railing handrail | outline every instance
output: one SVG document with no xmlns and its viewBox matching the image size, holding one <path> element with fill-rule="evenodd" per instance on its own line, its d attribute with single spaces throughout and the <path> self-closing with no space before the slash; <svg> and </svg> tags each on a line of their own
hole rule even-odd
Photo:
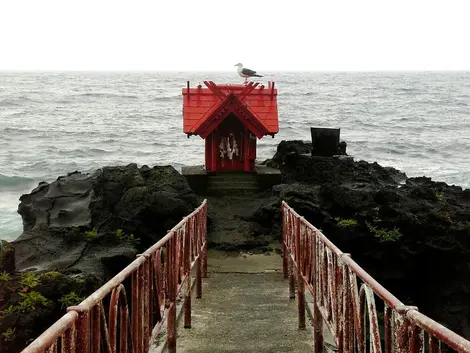
<svg viewBox="0 0 470 353">
<path fill-rule="evenodd" d="M 145 261 L 145 257 L 155 253 L 157 250 L 162 249 L 165 244 L 173 237 L 175 236 L 176 231 L 180 229 L 186 222 L 206 205 L 207 201 L 205 199 L 200 206 L 193 211 L 190 215 L 186 216 L 176 225 L 162 238 L 149 248 L 143 253 L 137 255 L 137 258 L 107 282 L 77 305 L 68 307 L 66 311 L 74 310 L 79 312 L 88 310 L 99 301 L 103 299 L 107 295 L 118 285 L 126 279 L 142 265 Z"/>
<path fill-rule="evenodd" d="M 344 253 L 332 242 L 318 229 L 300 215 L 284 201 L 282 201 L 282 206 L 285 207 L 296 217 L 303 220 L 307 226 L 314 230 L 326 246 L 345 263 L 351 267 L 354 271 L 364 282 L 369 284 L 376 294 L 390 306 L 396 309 L 397 308 L 403 306 L 404 304 L 371 276 L 349 256 L 344 256 L 349 254 Z"/>
<path fill-rule="evenodd" d="M 77 305 L 68 307 L 67 313 L 63 316 L 24 349 L 21 353 L 38 353 L 56 347 L 62 335 L 62 345 L 73 345 L 76 352 L 95 352 L 92 346 L 97 340 L 98 344 L 101 337 L 95 338 L 93 343 L 89 330 L 90 316 L 98 306 L 98 317 L 101 310 L 100 303 L 106 297 L 122 286 L 123 282 L 137 271 L 145 271 L 148 267 L 147 279 L 143 279 L 147 290 L 157 279 L 150 279 L 153 264 L 147 263 L 146 268 L 142 267 L 168 244 L 172 244 L 172 254 L 167 254 L 165 272 L 168 276 L 166 286 L 172 284 L 176 287 L 172 289 L 173 302 L 166 305 L 173 313 L 167 318 L 168 328 L 168 336 L 173 335 L 173 342 L 169 343 L 170 352 L 174 351 L 176 342 L 176 297 L 182 289 L 184 282 L 188 281 L 188 287 L 185 296 L 185 326 L 190 325 L 191 269 L 193 265 L 197 264 L 196 283 L 196 297 L 201 297 L 201 277 L 207 277 L 207 201 L 206 199 L 192 212 L 186 216 L 163 237 L 134 260 L 111 279 Z M 154 300 L 145 293 L 136 300 L 139 307 L 146 300 Z M 178 274 L 183 266 L 185 272 L 181 283 L 178 283 Z M 177 238 L 182 230 L 184 244 L 178 244 Z M 77 332 L 73 339 L 77 342 L 64 342 L 64 339 L 72 340 L 72 334 L 75 330 Z M 136 323 L 146 326 L 145 319 L 140 319 Z M 196 241 L 199 248 L 194 248 L 192 241 Z M 110 345 L 109 339 L 107 335 L 105 344 Z M 83 349 L 75 347 L 81 343 Z M 157 333 L 150 330 L 152 336 Z M 146 329 L 141 327 L 139 333 Z M 181 263 L 170 263 L 177 260 Z M 194 221 L 192 229 L 190 221 Z M 81 333 L 87 337 L 79 337 Z M 142 342 L 150 337 L 142 338 Z M 115 298 L 117 305 L 119 298 Z M 98 327 L 98 335 L 100 336 L 100 330 Z M 84 338 L 88 342 L 82 342 Z M 153 294 L 158 296 L 158 292 Z"/>
<path fill-rule="evenodd" d="M 408 320 L 408 327 L 418 327 L 427 332 L 430 338 L 430 343 L 436 348 L 438 343 L 436 339 L 446 344 L 459 352 L 470 352 L 470 342 L 461 336 L 418 311 L 416 307 L 405 305 L 381 285 L 372 277 L 348 255 L 344 253 L 337 247 L 318 229 L 302 217 L 283 200 L 280 208 L 282 212 L 283 246 L 283 262 L 284 278 L 290 277 L 290 289 L 291 297 L 295 296 L 295 279 L 303 278 L 298 284 L 299 316 L 299 327 L 305 326 L 302 310 L 304 306 L 303 288 L 306 284 L 313 296 L 316 314 L 322 316 L 322 321 L 326 320 L 325 311 L 320 302 L 325 300 L 324 293 L 319 293 L 324 289 L 317 283 L 326 279 L 315 279 L 315 283 L 310 283 L 304 272 L 305 257 L 313 256 L 308 248 L 301 248 L 309 241 L 313 241 L 308 239 L 302 243 L 302 225 L 312 231 L 313 237 L 331 251 L 337 258 L 338 266 L 345 266 L 378 296 L 394 312 L 401 315 Z M 335 273 L 335 279 L 326 278 L 328 284 L 337 289 L 338 284 L 343 285 L 344 277 Z M 333 305 L 332 311 L 338 310 L 333 315 L 343 315 L 345 310 L 351 310 L 342 308 L 341 297 Z M 317 243 L 307 245 L 315 247 L 315 258 L 311 263 L 313 271 L 318 270 L 315 266 L 322 260 L 317 250 Z M 328 277 L 328 271 L 334 267 L 329 258 L 327 266 L 332 268 L 325 271 L 323 264 L 319 265 L 326 274 L 322 272 L 323 277 Z M 315 321 L 317 340 L 322 340 L 322 333 L 318 332 L 320 324 Z M 335 323 L 341 331 L 341 325 L 348 319 L 343 317 L 341 322 Z M 405 335 L 404 340 L 408 340 L 408 330 L 402 330 L 400 334 Z M 412 345 L 419 345 L 419 338 L 413 336 L 410 340 L 416 340 Z M 348 295 L 349 288 L 340 293 L 343 297 Z M 297 275 L 293 273 L 292 267 L 296 267 Z M 339 337 L 335 337 L 337 343 L 342 344 L 345 342 L 339 342 Z M 320 348 L 316 343 L 315 349 L 316 353 Z M 377 325 L 377 315 L 375 312 L 375 325 Z M 361 326 L 357 329 L 354 325 L 354 330 L 362 330 Z M 291 216 L 296 224 L 291 224 Z M 334 296 L 338 293 L 329 293 L 328 295 Z M 343 340 L 348 333 L 343 332 Z M 346 344 L 354 345 L 354 341 Z M 341 273 L 344 274 L 344 270 L 340 269 Z M 339 306 L 343 312 L 339 312 Z M 336 281 L 331 283 L 327 280 Z M 300 260 L 302 266 L 298 265 Z M 357 333 L 353 333 L 353 338 Z M 375 303 L 373 305 L 375 311 Z"/>
<path fill-rule="evenodd" d="M 71 329 L 75 324 L 79 316 L 77 312 L 73 311 L 65 314 L 58 320 L 41 334 L 40 336 L 28 345 L 21 353 L 40 352 L 44 352 L 48 348 L 53 346 L 56 342 L 57 338 Z"/>
</svg>

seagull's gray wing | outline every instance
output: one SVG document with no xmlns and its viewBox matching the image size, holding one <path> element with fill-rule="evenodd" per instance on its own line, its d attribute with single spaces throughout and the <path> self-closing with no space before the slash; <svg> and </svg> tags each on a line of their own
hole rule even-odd
<svg viewBox="0 0 470 353">
<path fill-rule="evenodd" d="M 257 72 L 250 69 L 244 68 L 243 68 L 241 72 L 243 73 L 241 74 L 248 75 L 255 75 L 256 73 Z"/>
</svg>

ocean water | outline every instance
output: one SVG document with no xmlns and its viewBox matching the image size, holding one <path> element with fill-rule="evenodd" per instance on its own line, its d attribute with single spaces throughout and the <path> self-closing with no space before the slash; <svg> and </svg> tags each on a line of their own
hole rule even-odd
<svg viewBox="0 0 470 353">
<path fill-rule="evenodd" d="M 182 101 L 181 90 L 189 79 L 193 87 L 209 79 L 217 83 L 242 83 L 241 79 L 234 72 L 220 73 L 157 72 L 149 73 L 38 73 L 0 72 L 0 238 L 12 240 L 22 232 L 21 218 L 17 213 L 20 195 L 31 191 L 39 181 L 54 181 L 58 176 L 77 170 L 88 172 L 106 165 L 123 165 L 133 162 L 150 166 L 170 164 L 179 169 L 184 165 L 203 164 L 205 142 L 197 136 L 188 139 L 182 130 Z M 435 180 L 470 188 L 470 72 L 324 73 L 279 72 L 265 74 L 260 83 L 275 81 L 278 89 L 280 132 L 275 138 L 267 137 L 258 142 L 258 159 L 263 160 L 272 156 L 278 143 L 284 139 L 299 139 L 310 140 L 310 127 L 341 127 L 341 139 L 348 143 L 347 152 L 358 160 L 377 161 L 380 165 L 396 167 L 411 176 L 428 176 Z"/>
</svg>

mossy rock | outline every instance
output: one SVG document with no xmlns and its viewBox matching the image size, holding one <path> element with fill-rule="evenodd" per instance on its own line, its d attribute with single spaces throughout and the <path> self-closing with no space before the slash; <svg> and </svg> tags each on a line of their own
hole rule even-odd
<svg viewBox="0 0 470 353">
<path fill-rule="evenodd" d="M 8 242 L 4 240 L 0 240 L 0 273 L 2 272 L 13 273 L 15 272 L 15 248 Z"/>
<path fill-rule="evenodd" d="M 42 333 L 63 315 L 65 314 L 67 305 L 76 305 L 100 286 L 100 282 L 93 276 L 83 276 L 79 274 L 65 274 L 55 271 L 51 271 L 40 274 L 34 274 L 36 280 L 32 288 L 24 285 L 21 281 L 25 276 L 18 273 L 0 286 L 0 294 L 2 298 L 0 302 L 0 352 L 19 353 L 34 339 Z"/>
</svg>

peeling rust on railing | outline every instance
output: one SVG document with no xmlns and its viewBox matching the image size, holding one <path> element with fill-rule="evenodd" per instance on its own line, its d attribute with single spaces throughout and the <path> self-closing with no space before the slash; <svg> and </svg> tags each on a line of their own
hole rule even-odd
<svg viewBox="0 0 470 353">
<path fill-rule="evenodd" d="M 297 282 L 299 306 L 299 311 L 304 299 L 299 290 L 304 286 L 314 298 L 313 320 L 314 332 L 314 351 L 318 353 L 323 351 L 323 325 L 327 327 L 334 339 L 339 352 L 355 352 L 362 353 L 367 351 L 380 353 L 405 352 L 424 352 L 426 347 L 430 353 L 442 352 L 440 347 L 444 344 L 458 352 L 470 352 L 470 342 L 419 312 L 417 307 L 406 306 L 382 286 L 358 265 L 349 254 L 345 254 L 338 248 L 317 229 L 297 213 L 283 201 L 282 206 L 283 272 L 285 278 L 289 278 L 289 296 L 295 299 L 295 283 Z M 382 319 L 380 321 L 375 301 L 377 297 L 382 301 L 384 307 Z M 304 320 L 303 314 L 299 313 L 299 328 Z M 380 326 L 384 328 L 381 336 Z"/>
<path fill-rule="evenodd" d="M 207 203 L 205 199 L 201 205 L 169 231 L 167 235 L 143 253 L 138 255 L 135 260 L 109 281 L 76 306 L 68 307 L 66 314 L 28 346 L 21 353 L 59 352 L 66 353 L 100 353 L 103 349 L 105 353 L 126 352 L 143 353 L 148 351 L 151 343 L 161 330 L 166 319 L 167 324 L 168 351 L 172 353 L 176 351 L 176 299 L 181 290 L 185 297 L 184 311 L 185 327 L 190 327 L 191 319 L 191 270 L 196 265 L 196 287 L 198 299 L 202 296 L 201 279 L 207 275 Z M 130 293 L 126 293 L 125 286 L 130 285 Z"/>
</svg>

